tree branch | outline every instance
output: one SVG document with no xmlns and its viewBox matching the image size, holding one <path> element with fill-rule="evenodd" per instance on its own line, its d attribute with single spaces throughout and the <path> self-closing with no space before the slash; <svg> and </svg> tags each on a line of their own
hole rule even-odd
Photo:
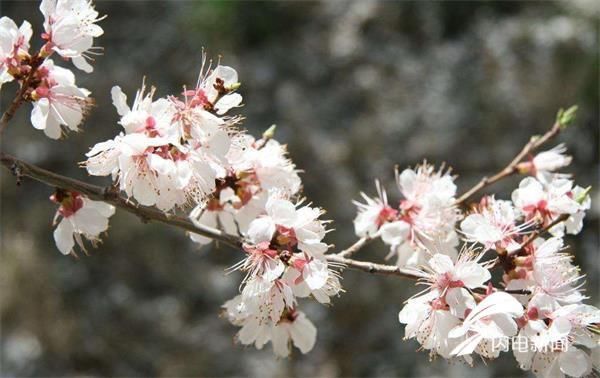
<svg viewBox="0 0 600 378">
<path fill-rule="evenodd" d="M 348 268 L 374 274 L 393 275 L 415 280 L 421 278 L 420 276 L 409 270 L 401 268 L 395 265 L 390 265 L 380 264 L 364 261 L 360 261 L 343 257 L 339 254 L 327 254 L 325 257 L 327 261 L 341 264 Z"/>
<path fill-rule="evenodd" d="M 378 237 L 379 236 L 375 235 L 371 237 L 363 237 L 359 239 L 353 244 L 349 247 L 337 253 L 338 256 L 342 257 L 347 258 L 351 256 L 355 253 L 357 252 L 364 247 L 364 246 Z"/>
<path fill-rule="evenodd" d="M 499 181 L 504 178 L 514 174 L 518 172 L 518 165 L 524 158 L 547 142 L 559 133 L 564 124 L 557 120 L 552 127 L 542 136 L 533 136 L 530 140 L 509 164 L 504 168 L 491 177 L 484 177 L 474 186 L 467 191 L 456 200 L 456 205 L 462 205 L 471 197 L 480 190 Z"/>
<path fill-rule="evenodd" d="M 46 185 L 63 189 L 68 190 L 76 191 L 86 196 L 92 200 L 101 201 L 111 204 L 119 208 L 138 216 L 145 221 L 156 221 L 186 230 L 224 243 L 237 248 L 241 247 L 241 241 L 238 237 L 227 234 L 220 230 L 204 226 L 197 226 L 185 217 L 174 215 L 168 215 L 154 208 L 138 205 L 123 197 L 112 187 L 103 187 L 94 185 L 61 175 L 55 173 L 25 162 L 21 160 L 6 154 L 0 152 L 0 163 L 20 179 L 20 177 L 28 177 Z"/>
</svg>

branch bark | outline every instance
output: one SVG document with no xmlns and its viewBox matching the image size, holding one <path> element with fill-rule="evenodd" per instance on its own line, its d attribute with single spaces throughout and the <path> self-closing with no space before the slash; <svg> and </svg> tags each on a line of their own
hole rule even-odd
<svg viewBox="0 0 600 378">
<path fill-rule="evenodd" d="M 406 269 L 401 268 L 395 265 L 390 265 L 380 264 L 364 261 L 360 261 L 344 257 L 339 254 L 329 254 L 325 256 L 327 261 L 342 264 L 346 267 L 351 269 L 363 271 L 368 273 L 386 275 L 392 275 L 415 280 L 421 278 L 418 275 Z"/>
</svg>

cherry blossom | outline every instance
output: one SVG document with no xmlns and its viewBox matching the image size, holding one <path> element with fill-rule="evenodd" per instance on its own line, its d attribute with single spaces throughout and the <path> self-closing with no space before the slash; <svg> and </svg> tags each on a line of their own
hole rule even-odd
<svg viewBox="0 0 600 378">
<path fill-rule="evenodd" d="M 231 147 L 226 156 L 228 162 L 227 175 L 217 180 L 216 187 L 207 204 L 199 206 L 189 215 L 193 222 L 211 227 L 215 227 L 220 223 L 227 233 L 234 234 L 246 234 L 250 223 L 265 211 L 265 206 L 270 190 L 289 196 L 296 194 L 300 189 L 300 179 L 294 164 L 287 157 L 285 147 L 274 140 L 266 141 L 262 140 L 256 141 L 253 137 L 242 134 L 237 134 L 232 138 Z M 190 234 L 193 241 L 205 244 L 211 240 L 195 234 Z"/>
<path fill-rule="evenodd" d="M 121 118 L 119 122 L 127 134 L 134 133 L 143 133 L 149 137 L 161 136 L 166 137 L 171 125 L 176 109 L 169 100 L 162 98 L 157 100 L 153 100 L 156 89 L 152 88 L 146 93 L 146 86 L 142 85 L 141 89 L 137 91 L 131 109 L 127 104 L 127 96 L 124 94 L 119 86 L 114 86 L 111 90 L 112 102 Z"/>
<path fill-rule="evenodd" d="M 412 268 L 411 270 L 420 277 L 420 283 L 427 286 L 425 293 L 409 299 L 399 315 L 400 322 L 406 324 L 406 338 L 416 338 L 423 348 L 429 350 L 434 354 L 438 354 L 445 358 L 450 358 L 451 354 L 460 344 L 461 340 L 455 337 L 449 337 L 449 332 L 461 324 L 461 320 L 475 308 L 475 300 L 471 292 L 472 289 L 479 288 L 491 278 L 488 263 L 478 263 L 482 255 L 473 249 L 463 249 L 455 261 L 447 255 L 436 253 L 429 259 L 428 264 L 420 269 Z"/>
<path fill-rule="evenodd" d="M 544 184 L 532 177 L 528 177 L 521 181 L 518 188 L 512 194 L 512 199 L 516 208 L 525 215 L 527 220 L 536 220 L 545 225 L 548 224 L 562 214 L 575 214 L 581 210 L 581 205 L 574 199 L 573 194 L 572 181 L 562 178 L 557 178 L 548 183 Z"/>
<path fill-rule="evenodd" d="M 592 369 L 592 362 L 589 354 L 577 346 L 582 346 L 589 349 L 598 349 L 598 334 L 590 332 L 588 328 L 596 328 L 600 320 L 600 311 L 592 306 L 581 304 L 573 304 L 558 308 L 550 313 L 528 310 L 524 325 L 519 334 L 529 343 L 530 347 L 524 350 L 520 348 L 513 348 L 513 352 L 522 370 L 529 370 L 541 377 L 554 376 L 562 377 L 566 376 L 579 377 L 589 374 Z"/>
<path fill-rule="evenodd" d="M 352 202 L 358 207 L 358 213 L 354 221 L 355 232 L 358 237 L 374 236 L 379 229 L 386 223 L 396 219 L 399 210 L 397 210 L 388 205 L 387 195 L 385 190 L 381 185 L 377 179 L 375 182 L 377 190 L 378 196 L 377 198 L 370 198 L 363 192 L 360 193 L 366 203 L 355 201 Z"/>
<path fill-rule="evenodd" d="M 79 69 L 88 73 L 92 72 L 93 68 L 87 61 L 93 59 L 89 56 L 94 54 L 93 39 L 103 35 L 103 29 L 95 23 L 103 19 L 94 8 L 90 0 L 41 0 L 40 10 L 44 16 L 44 26 L 45 32 L 43 36 L 47 41 L 44 51 L 48 54 L 55 52 L 65 58 L 71 59 L 74 65 Z"/>
<path fill-rule="evenodd" d="M 439 293 L 436 289 L 424 295 L 409 299 L 399 314 L 399 319 L 400 323 L 406 324 L 405 331 L 405 339 L 414 338 L 418 341 L 425 350 L 429 350 L 432 355 L 437 354 L 445 358 L 450 358 L 450 353 L 458 343 L 448 337 L 449 332 L 455 327 L 460 324 L 460 319 L 447 311 L 445 304 L 439 300 Z"/>
<path fill-rule="evenodd" d="M 3 83 L 9 82 L 13 80 L 15 76 L 20 76 L 27 73 L 27 67 L 21 67 L 22 60 L 29 57 L 29 42 L 32 35 L 32 29 L 31 25 L 28 21 L 24 21 L 19 28 L 13 20 L 8 17 L 1 17 L 0 20 L 0 89 Z"/>
<path fill-rule="evenodd" d="M 290 355 L 290 344 L 292 343 L 304 354 L 308 353 L 314 346 L 316 341 L 317 329 L 310 320 L 306 317 L 304 313 L 295 310 L 291 310 L 273 327 L 271 337 L 274 352 L 277 356 L 286 357 Z"/>
<path fill-rule="evenodd" d="M 100 241 L 99 235 L 108 229 L 108 219 L 116 212 L 114 207 L 103 202 L 90 200 L 78 193 L 59 190 L 51 196 L 51 200 L 59 204 L 60 206 L 56 214 L 54 223 L 59 223 L 54 232 L 54 239 L 60 252 L 66 255 L 74 253 L 75 242 L 85 251 L 82 236 L 92 242 L 93 245 Z M 58 221 L 62 216 L 62 220 Z"/>
<path fill-rule="evenodd" d="M 449 332 L 449 337 L 455 339 L 456 337 L 464 340 L 451 351 L 451 355 L 458 356 L 467 356 L 474 352 L 486 358 L 497 358 L 501 350 L 498 345 L 518 333 L 517 323 L 514 319 L 520 317 L 523 313 L 523 306 L 513 297 L 509 294 L 502 292 L 495 292 L 486 297 L 473 308 L 471 309 L 461 325 L 456 327 Z"/>
<path fill-rule="evenodd" d="M 328 248 L 327 244 L 323 243 L 322 240 L 326 232 L 323 221 L 317 219 L 322 213 L 321 209 L 305 206 L 298 207 L 288 200 L 279 197 L 275 195 L 268 199 L 265 209 L 266 215 L 258 218 L 251 223 L 248 230 L 248 237 L 252 243 L 257 244 L 263 242 L 270 241 L 275 238 L 282 244 L 297 245 L 298 249 L 311 255 L 322 255 Z"/>
<path fill-rule="evenodd" d="M 510 201 L 497 200 L 493 197 L 484 197 L 473 213 L 464 218 L 460 226 L 462 231 L 465 236 L 467 241 L 482 243 L 486 249 L 493 248 L 497 250 L 502 249 L 511 251 L 517 249 L 521 245 L 515 240 L 522 232 L 531 225 L 525 223 L 521 225 L 517 225 L 517 213 Z"/>
<path fill-rule="evenodd" d="M 525 289 L 534 294 L 542 293 L 562 303 L 575 303 L 585 299 L 580 290 L 583 277 L 580 273 L 578 268 L 572 264 L 572 256 L 561 251 L 563 247 L 563 240 L 557 236 L 544 241 L 540 239 L 527 249 L 528 256 L 520 256 L 515 261 L 517 265 L 510 276 L 507 288 L 519 290 Z"/>
<path fill-rule="evenodd" d="M 541 152 L 535 155 L 530 161 L 519 164 L 518 169 L 523 173 L 529 173 L 534 176 L 535 176 L 541 181 L 552 180 L 552 173 L 560 169 L 569 166 L 572 160 L 572 156 L 566 155 L 567 150 L 564 144 L 560 144 L 550 150 Z"/>
<path fill-rule="evenodd" d="M 568 234 L 575 235 L 579 233 L 583 226 L 583 219 L 585 218 L 586 212 L 591 208 L 591 199 L 589 195 L 590 186 L 586 189 L 576 185 L 571 192 L 573 197 L 580 205 L 578 211 L 568 217 L 567 220 L 556 225 L 550 229 L 550 233 L 557 236 L 562 236 L 565 232 Z"/>
<path fill-rule="evenodd" d="M 40 83 L 31 94 L 33 101 L 33 109 L 31 115 L 31 122 L 34 128 L 41 130 L 50 138 L 59 139 L 63 133 L 62 125 L 68 130 L 77 131 L 91 104 L 90 93 L 87 89 L 77 87 L 75 83 L 75 76 L 70 70 L 56 66 L 52 60 L 48 59 L 35 73 Z"/>
<path fill-rule="evenodd" d="M 112 89 L 113 104 L 121 117 L 120 123 L 126 134 L 118 136 L 111 142 L 103 142 L 90 151 L 86 165 L 90 174 L 101 175 L 112 174 L 120 184 L 120 189 L 136 199 L 141 205 L 154 206 L 166 211 L 189 204 L 202 204 L 215 189 L 217 179 L 225 174 L 225 157 L 229 149 L 230 141 L 226 130 L 217 125 L 215 129 L 202 135 L 197 139 L 189 135 L 185 138 L 180 132 L 181 113 L 172 100 L 162 98 L 154 101 L 154 88 L 147 93 L 142 85 L 135 98 L 130 109 L 126 104 L 127 98 L 118 86 Z M 196 129 L 204 129 L 204 125 L 194 124 Z M 95 169 L 104 165 L 104 169 Z"/>
</svg>

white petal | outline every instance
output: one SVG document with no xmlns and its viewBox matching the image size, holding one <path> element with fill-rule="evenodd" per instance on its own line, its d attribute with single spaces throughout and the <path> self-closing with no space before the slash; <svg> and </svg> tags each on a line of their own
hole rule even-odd
<svg viewBox="0 0 600 378">
<path fill-rule="evenodd" d="M 80 56 L 76 56 L 72 58 L 72 61 L 76 68 L 77 68 L 87 73 L 91 73 L 93 72 L 93 68 L 87 61 L 84 57 Z"/>
<path fill-rule="evenodd" d="M 559 359 L 560 369 L 563 373 L 573 377 L 581 377 L 590 373 L 592 368 L 591 360 L 589 355 L 582 350 L 578 348 L 572 346 L 564 352 L 560 353 Z"/>
<path fill-rule="evenodd" d="M 454 269 L 454 264 L 452 260 L 449 256 L 443 254 L 437 253 L 428 261 L 431 267 L 437 274 L 441 275 L 450 272 Z"/>
<path fill-rule="evenodd" d="M 127 97 L 119 86 L 113 86 L 111 90 L 112 102 L 117 111 L 120 116 L 124 116 L 126 114 L 130 112 L 130 110 L 127 104 Z"/>
<path fill-rule="evenodd" d="M 313 348 L 316 341 L 317 329 L 303 313 L 300 313 L 291 325 L 290 330 L 292 340 L 295 346 L 304 354 L 308 353 Z"/>
<path fill-rule="evenodd" d="M 248 230 L 248 236 L 251 241 L 256 244 L 267 241 L 271 241 L 275 232 L 276 227 L 273 221 L 270 217 L 262 217 L 256 219 L 250 223 Z"/>
<path fill-rule="evenodd" d="M 294 205 L 289 201 L 281 199 L 270 199 L 266 205 L 267 211 L 273 220 L 276 224 L 281 225 L 288 227 L 292 227 L 296 221 L 296 209 Z"/>
<path fill-rule="evenodd" d="M 471 261 L 466 263 L 459 263 L 456 268 L 454 274 L 454 278 L 463 282 L 466 286 L 470 288 L 474 288 L 482 285 L 492 277 L 489 271 L 476 262 Z"/>
<path fill-rule="evenodd" d="M 75 243 L 73 237 L 73 233 L 74 231 L 71 222 L 67 218 L 63 218 L 53 233 L 54 239 L 58 249 L 64 254 L 69 255 L 73 248 Z"/>
<path fill-rule="evenodd" d="M 215 109 L 218 115 L 223 115 L 232 108 L 240 105 L 242 101 L 242 96 L 236 92 L 231 94 L 227 95 L 220 99 L 215 105 Z"/>
<path fill-rule="evenodd" d="M 408 236 L 410 228 L 409 224 L 403 221 L 395 221 L 397 222 L 386 223 L 382 226 L 380 230 L 382 239 L 386 244 L 391 245 L 398 245 L 402 243 Z"/>
<path fill-rule="evenodd" d="M 323 261 L 317 259 L 313 259 L 312 261 L 306 264 L 302 272 L 302 276 L 308 287 L 312 290 L 316 290 L 322 288 L 326 284 L 329 274 L 327 263 Z"/>
<path fill-rule="evenodd" d="M 290 336 L 288 332 L 288 325 L 278 325 L 273 328 L 271 336 L 271 340 L 274 352 L 277 356 L 282 357 L 287 357 L 290 353 L 289 346 L 289 342 Z"/>
</svg>

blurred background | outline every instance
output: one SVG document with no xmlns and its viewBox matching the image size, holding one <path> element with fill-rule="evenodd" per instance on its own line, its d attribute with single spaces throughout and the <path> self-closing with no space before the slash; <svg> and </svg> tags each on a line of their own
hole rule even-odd
<svg viewBox="0 0 600 378">
<path fill-rule="evenodd" d="M 97 1 L 97 10 L 109 17 L 100 23 L 106 33 L 96 44 L 105 47 L 90 76 L 77 72 L 77 83 L 92 90 L 98 106 L 78 133 L 56 142 L 29 126 L 30 105 L 21 109 L 3 137 L 4 151 L 58 172 L 105 185 L 107 178 L 90 178 L 76 165 L 93 144 L 111 138 L 120 131 L 110 99 L 110 88 L 118 83 L 131 97 L 144 78 L 158 87 L 158 96 L 179 92 L 182 84 L 194 85 L 200 66 L 201 48 L 239 71 L 242 83 L 244 127 L 257 136 L 274 122 L 278 126 L 276 138 L 289 145 L 291 156 L 304 173 L 305 195 L 327 211 L 337 230 L 327 240 L 341 247 L 352 243 L 355 209 L 351 202 L 363 190 L 374 195 L 373 179 L 382 178 L 393 201 L 399 199 L 393 183 L 393 165 L 412 166 L 424 159 L 453 166 L 461 193 L 481 177 L 502 168 L 533 134 L 544 132 L 552 123 L 558 108 L 579 104 L 578 121 L 555 142 L 565 142 L 574 156 L 573 169 L 579 186 L 598 184 L 599 65 L 598 32 L 599 1 L 573 0 L 565 1 L 457 2 L 376 2 L 372 1 L 270 2 Z M 88 257 L 77 259 L 62 256 L 53 244 L 51 223 L 56 207 L 48 199 L 52 189 L 26 179 L 19 188 L 7 170 L 0 170 L 2 179 L 0 290 L 1 309 L 0 372 L 4 376 L 423 376 L 485 377 L 498 376 L 523 376 L 510 354 L 486 366 L 479 360 L 474 368 L 430 358 L 414 341 L 403 341 L 404 330 L 396 318 L 404 300 L 417 291 L 412 282 L 347 271 L 342 282 L 347 291 L 329 308 L 305 301 L 303 307 L 320 331 L 315 349 L 307 356 L 296 352 L 288 360 L 275 359 L 268 344 L 262 352 L 234 344 L 233 337 L 238 329 L 219 317 L 220 305 L 237 293 L 241 274 L 224 275 L 223 270 L 239 260 L 240 254 L 224 246 L 198 248 L 181 231 L 156 224 L 146 225 L 130 214 L 117 211 L 105 242 Z M 582 234 L 567 240 L 587 276 L 590 303 L 599 306 L 598 190 L 593 190 L 594 205 Z M 1 14 L 12 17 L 19 25 L 26 17 L 34 26 L 33 46 L 38 48 L 42 19 L 37 2 L 1 0 Z M 358 257 L 380 260 L 388 253 L 384 245 L 373 243 Z M 508 198 L 519 179 L 515 177 L 493 187 L 500 198 Z M 15 85 L 3 86 L 2 109 L 11 101 Z"/>
</svg>

